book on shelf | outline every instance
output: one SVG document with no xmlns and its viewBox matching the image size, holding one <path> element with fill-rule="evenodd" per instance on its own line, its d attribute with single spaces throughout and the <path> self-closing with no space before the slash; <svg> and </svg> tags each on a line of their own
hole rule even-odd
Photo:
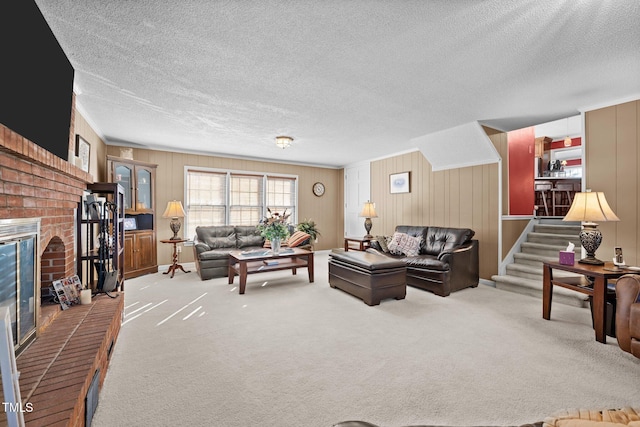
<svg viewBox="0 0 640 427">
<path fill-rule="evenodd" d="M 280 263 L 276 260 L 264 260 L 263 263 L 268 266 L 272 266 L 277 265 Z"/>
</svg>

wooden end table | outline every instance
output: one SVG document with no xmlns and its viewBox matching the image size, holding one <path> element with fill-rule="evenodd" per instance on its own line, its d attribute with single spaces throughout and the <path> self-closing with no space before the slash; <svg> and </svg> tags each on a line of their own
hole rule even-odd
<svg viewBox="0 0 640 427">
<path fill-rule="evenodd" d="M 617 279 L 630 271 L 621 268 L 615 271 L 615 266 L 611 261 L 600 266 L 577 263 L 573 265 L 564 265 L 557 262 L 543 262 L 543 319 L 550 320 L 551 305 L 554 285 L 566 288 L 588 295 L 592 297 L 593 321 L 595 332 L 595 337 L 598 342 L 606 343 L 606 324 L 605 320 L 606 308 L 607 282 L 611 279 Z M 565 277 L 554 279 L 552 270 L 560 270 L 579 274 L 581 277 Z M 587 277 L 593 278 L 593 283 L 585 278 Z"/>
<path fill-rule="evenodd" d="M 366 238 L 346 237 L 344 239 L 344 250 L 347 251 L 350 249 L 356 249 L 354 250 L 365 251 L 368 247 L 369 249 L 370 245 L 371 239 Z M 350 242 L 355 242 L 358 246 L 357 248 L 353 247 L 350 246 Z"/>
<path fill-rule="evenodd" d="M 171 273 L 170 278 L 173 278 L 176 270 L 180 269 L 182 272 L 189 273 L 190 271 L 185 270 L 182 265 L 178 264 L 178 257 L 177 246 L 179 243 L 183 243 L 187 241 L 187 239 L 176 239 L 174 240 L 170 239 L 161 240 L 162 243 L 173 244 L 173 251 L 172 264 L 167 271 L 162 274 L 167 274 Z"/>
<path fill-rule="evenodd" d="M 309 281 L 310 283 L 314 283 L 314 252 L 298 248 L 282 248 L 280 254 L 273 254 L 270 250 L 232 251 L 229 253 L 228 276 L 228 283 L 233 284 L 235 275 L 239 276 L 240 283 L 239 288 L 239 294 L 244 294 L 247 280 L 247 275 L 251 274 L 290 269 L 295 276 L 298 268 L 307 268 Z"/>
</svg>

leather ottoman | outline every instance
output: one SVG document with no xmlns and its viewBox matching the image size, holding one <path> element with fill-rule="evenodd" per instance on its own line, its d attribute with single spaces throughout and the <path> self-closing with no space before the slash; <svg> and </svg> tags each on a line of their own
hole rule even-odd
<svg viewBox="0 0 640 427">
<path fill-rule="evenodd" d="M 380 304 L 380 300 L 388 298 L 404 299 L 406 295 L 406 267 L 402 261 L 373 253 L 354 251 L 335 250 L 330 254 L 329 263 L 329 283 L 332 288 L 337 288 L 361 299 L 369 306 Z"/>
</svg>

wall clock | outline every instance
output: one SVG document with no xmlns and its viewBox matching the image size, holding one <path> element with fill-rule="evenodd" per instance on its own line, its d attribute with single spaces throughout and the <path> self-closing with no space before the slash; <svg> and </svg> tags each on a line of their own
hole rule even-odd
<svg viewBox="0 0 640 427">
<path fill-rule="evenodd" d="M 313 193 L 314 195 L 319 197 L 323 196 L 324 192 L 325 192 L 325 188 L 324 184 L 320 182 L 316 182 L 313 186 Z"/>
</svg>

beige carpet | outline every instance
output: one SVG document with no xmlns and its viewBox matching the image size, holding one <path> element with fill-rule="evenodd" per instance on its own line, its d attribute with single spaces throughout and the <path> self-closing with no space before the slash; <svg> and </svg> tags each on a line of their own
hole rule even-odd
<svg viewBox="0 0 640 427">
<path fill-rule="evenodd" d="M 550 321 L 542 320 L 542 300 L 481 285 L 444 298 L 409 287 L 406 300 L 386 300 L 374 308 L 327 284 L 327 252 L 316 253 L 315 284 L 308 283 L 306 270 L 250 275 L 245 295 L 239 295 L 235 285 L 228 285 L 226 278 L 200 281 L 196 273 L 177 272 L 173 279 L 160 273 L 126 281 L 126 314 L 93 422 L 93 427 L 132 426 L 210 426 L 239 427 L 256 426 L 327 427 L 339 421 L 359 419 L 390 427 L 414 424 L 469 425 L 513 425 L 543 420 L 547 415 L 568 408 L 613 408 L 640 404 L 640 360 L 620 350 L 612 337 L 606 345 L 595 341 L 589 310 L 554 303 Z"/>
</svg>

